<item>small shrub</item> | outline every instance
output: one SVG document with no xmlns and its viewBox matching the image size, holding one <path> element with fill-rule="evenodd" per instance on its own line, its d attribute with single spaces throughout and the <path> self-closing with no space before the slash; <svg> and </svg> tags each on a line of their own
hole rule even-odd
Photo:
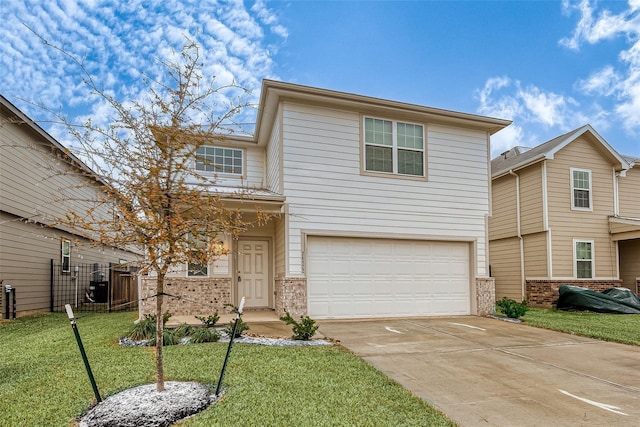
<svg viewBox="0 0 640 427">
<path fill-rule="evenodd" d="M 214 329 L 210 328 L 196 328 L 190 335 L 190 342 L 195 343 L 217 342 L 220 338 L 220 334 Z"/>
<path fill-rule="evenodd" d="M 197 320 L 200 320 L 207 328 L 214 327 L 217 322 L 218 322 L 220 318 L 217 311 L 213 314 L 215 315 L 210 315 L 206 317 L 202 316 L 195 316 Z"/>
<path fill-rule="evenodd" d="M 522 316 L 528 311 L 527 302 L 528 301 L 524 300 L 520 303 L 516 302 L 515 300 L 504 297 L 502 299 L 496 302 L 496 306 L 500 311 L 501 313 L 510 318 L 518 319 Z"/>
<path fill-rule="evenodd" d="M 186 323 L 182 323 L 173 330 L 173 336 L 178 340 L 186 336 L 190 336 L 194 331 L 196 328 L 193 326 Z"/>
<path fill-rule="evenodd" d="M 247 331 L 251 328 L 243 321 L 241 317 L 238 322 L 238 324 L 234 338 L 237 338 L 241 336 L 243 332 Z M 233 333 L 235 323 L 235 319 L 231 320 L 229 324 L 225 326 L 224 331 L 227 335 L 231 336 Z"/>
<path fill-rule="evenodd" d="M 180 339 L 176 337 L 176 336 L 173 330 L 169 330 L 167 329 L 163 331 L 163 346 L 167 346 L 176 345 L 179 341 Z M 154 335 L 149 341 L 147 344 L 149 346 L 155 346 L 156 344 L 156 336 L 154 332 Z"/>
<path fill-rule="evenodd" d="M 145 314 L 143 319 L 139 320 L 129 331 L 126 336 L 134 340 L 140 340 L 151 339 L 155 337 L 156 331 L 156 315 L 149 315 Z M 163 325 L 165 325 L 168 320 L 171 316 L 169 312 L 163 314 Z"/>
<path fill-rule="evenodd" d="M 308 316 L 301 316 L 299 322 L 292 317 L 289 312 L 285 312 L 284 316 L 280 317 L 280 320 L 284 321 L 288 325 L 292 325 L 293 334 L 293 339 L 298 340 L 309 340 L 316 332 L 319 326 L 315 321 Z"/>
</svg>

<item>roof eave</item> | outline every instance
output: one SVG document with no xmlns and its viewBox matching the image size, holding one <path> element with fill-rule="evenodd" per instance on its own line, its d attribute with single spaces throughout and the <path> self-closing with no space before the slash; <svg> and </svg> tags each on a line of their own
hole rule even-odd
<svg viewBox="0 0 640 427">
<path fill-rule="evenodd" d="M 262 87 L 256 128 L 257 140 L 260 145 L 265 143 L 270 133 L 270 127 L 274 120 L 266 120 L 266 117 L 275 117 L 280 100 L 284 99 L 301 100 L 337 105 L 347 108 L 360 110 L 364 108 L 373 108 L 393 114 L 397 112 L 418 114 L 428 121 L 434 121 L 454 124 L 478 128 L 493 134 L 512 124 L 511 120 L 502 119 L 412 104 L 355 94 L 264 79 Z"/>
</svg>

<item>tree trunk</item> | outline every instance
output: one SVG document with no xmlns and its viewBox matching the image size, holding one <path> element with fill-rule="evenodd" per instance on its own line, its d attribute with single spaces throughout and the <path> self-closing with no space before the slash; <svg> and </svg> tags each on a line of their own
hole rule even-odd
<svg viewBox="0 0 640 427">
<path fill-rule="evenodd" d="M 164 327 L 162 307 L 164 282 L 164 274 L 158 272 L 156 289 L 157 293 L 156 302 L 156 375 L 157 391 L 161 392 L 165 390 L 164 383 L 163 354 L 163 337 Z"/>
</svg>

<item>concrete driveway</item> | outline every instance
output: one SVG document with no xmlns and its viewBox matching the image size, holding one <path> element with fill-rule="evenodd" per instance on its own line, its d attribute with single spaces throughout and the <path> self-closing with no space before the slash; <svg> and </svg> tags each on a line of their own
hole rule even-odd
<svg viewBox="0 0 640 427">
<path fill-rule="evenodd" d="M 489 318 L 466 316 L 454 317 L 345 321 L 320 321 L 319 331 L 324 335 L 341 341 L 344 346 L 421 398 L 438 408 L 463 426 L 640 426 L 640 347 L 599 341 Z"/>
</svg>

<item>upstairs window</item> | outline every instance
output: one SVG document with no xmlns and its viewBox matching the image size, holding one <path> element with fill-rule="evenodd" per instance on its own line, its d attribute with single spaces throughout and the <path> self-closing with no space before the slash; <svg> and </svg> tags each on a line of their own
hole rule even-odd
<svg viewBox="0 0 640 427">
<path fill-rule="evenodd" d="M 577 169 L 572 168 L 571 171 L 572 205 L 572 209 L 579 210 L 592 210 L 591 170 Z"/>
<path fill-rule="evenodd" d="M 243 175 L 243 150 L 237 149 L 208 146 L 200 146 L 196 152 L 196 170 L 201 171 L 208 172 Z"/>
<path fill-rule="evenodd" d="M 424 129 L 422 125 L 413 124 L 366 117 L 364 119 L 365 171 L 415 176 L 425 176 L 424 161 Z"/>
<path fill-rule="evenodd" d="M 574 240 L 574 247 L 575 271 L 575 277 L 579 279 L 587 278 L 588 279 L 593 278 L 594 266 L 593 241 Z"/>
</svg>

